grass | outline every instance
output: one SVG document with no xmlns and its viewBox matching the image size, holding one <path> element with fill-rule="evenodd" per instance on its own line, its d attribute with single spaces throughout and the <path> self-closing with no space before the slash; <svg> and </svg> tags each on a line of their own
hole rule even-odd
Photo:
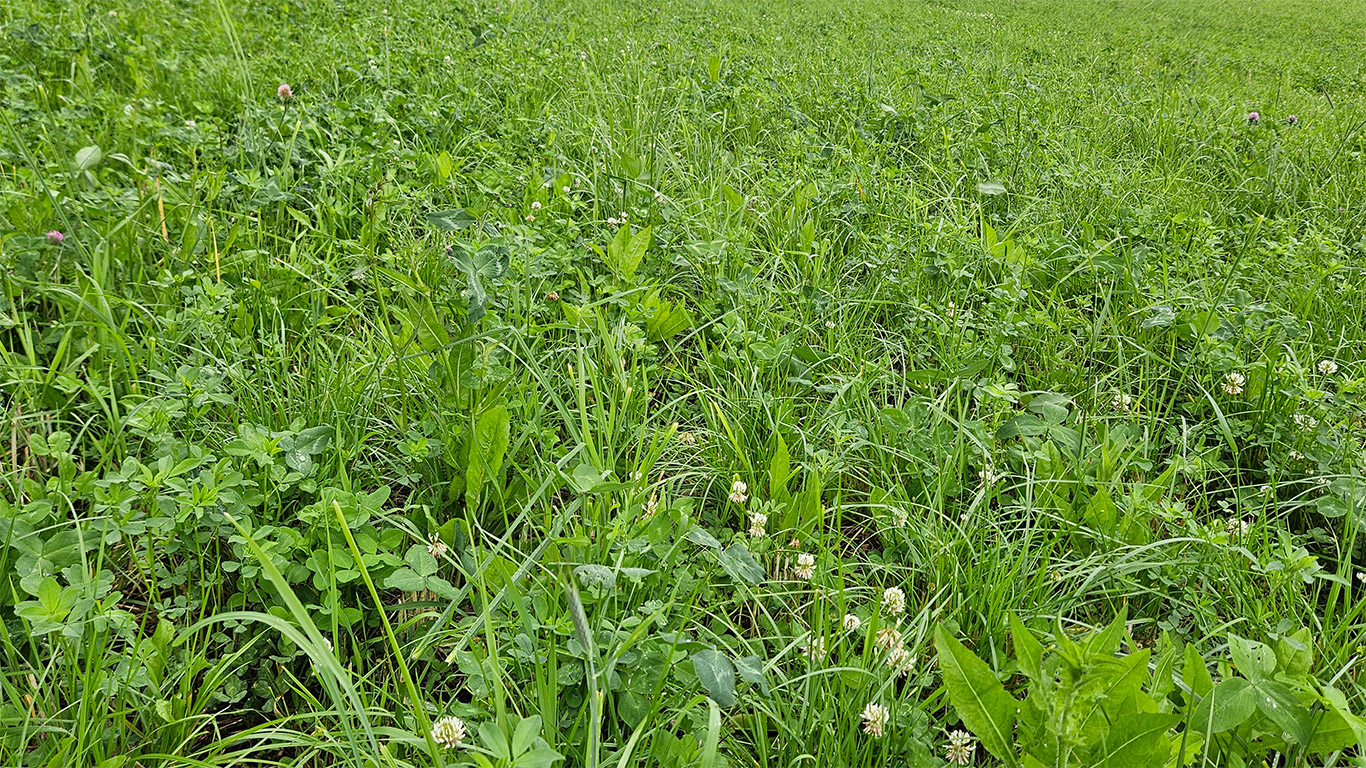
<svg viewBox="0 0 1366 768">
<path fill-rule="evenodd" d="M 292 765 L 938 765 L 950 730 L 979 728 L 942 683 L 934 628 L 961 639 L 1017 694 L 1023 667 L 1011 614 L 1052 645 L 1123 616 L 1125 649 L 1153 648 L 1152 680 L 1182 669 L 1162 711 L 1190 714 L 1201 677 L 1246 674 L 1238 637 L 1313 648 L 1300 696 L 1322 717 L 1329 684 L 1361 712 L 1366 421 L 1366 5 L 1358 0 L 955 2 L 427 2 L 132 0 L 110 3 L 17 0 L 0 9 L 0 404 L 8 418 L 0 482 L 0 763 L 17 766 Z M 1360 765 L 1355 737 L 1324 751 L 1280 742 L 1266 719 L 1195 742 L 1183 765 Z M 469 731 L 457 748 L 437 744 L 433 723 L 456 716 Z M 884 736 L 866 734 L 860 714 L 870 702 L 889 709 Z M 886 664 L 887 627 L 904 650 L 905 675 Z"/>
</svg>

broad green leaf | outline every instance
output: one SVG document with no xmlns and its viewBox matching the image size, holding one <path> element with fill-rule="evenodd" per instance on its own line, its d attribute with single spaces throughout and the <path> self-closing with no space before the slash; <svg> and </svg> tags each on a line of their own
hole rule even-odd
<svg viewBox="0 0 1366 768">
<path fill-rule="evenodd" d="M 516 726 L 512 741 L 512 752 L 514 757 L 519 756 L 528 751 L 533 746 L 534 740 L 540 735 L 542 720 L 539 715 L 532 715 L 521 720 Z M 519 759 L 517 762 L 520 766 L 524 762 Z"/>
<path fill-rule="evenodd" d="M 585 564 L 575 567 L 574 572 L 584 587 L 596 586 L 606 590 L 615 586 L 616 580 L 616 572 L 611 568 L 597 564 Z"/>
<path fill-rule="evenodd" d="M 91 145 L 83 148 L 78 151 L 75 157 L 75 166 L 78 171 L 88 171 L 99 163 L 103 157 L 102 150 L 97 146 Z"/>
<path fill-rule="evenodd" d="M 1044 650 L 1041 643 L 1034 637 L 1032 633 L 1021 621 L 1015 613 L 1011 611 L 1010 616 L 1011 634 L 1014 645 L 1015 654 L 1021 669 L 1031 680 L 1038 680 L 1041 675 L 1041 664 Z"/>
<path fill-rule="evenodd" d="M 1007 189 L 1001 182 L 993 180 L 989 180 L 977 183 L 977 190 L 980 194 L 990 196 L 997 196 L 1007 194 Z"/>
<path fill-rule="evenodd" d="M 695 526 L 684 535 L 686 539 L 696 544 L 710 548 L 719 550 L 722 545 L 720 541 L 707 531 L 700 526 Z"/>
<path fill-rule="evenodd" d="M 455 231 L 463 229 L 475 223 L 475 218 L 462 208 L 426 213 L 426 219 L 431 225 L 447 231 Z"/>
<path fill-rule="evenodd" d="M 738 541 L 717 554 L 724 570 L 733 578 L 737 580 L 744 580 L 756 584 L 762 583 L 765 579 L 765 570 L 753 557 L 743 542 Z"/>
<path fill-rule="evenodd" d="M 458 243 L 452 246 L 449 252 L 452 263 L 465 274 L 467 281 L 467 322 L 471 324 L 478 322 L 486 312 L 487 294 L 484 282 L 500 278 L 507 270 L 510 260 L 510 254 L 505 244 L 496 239 L 483 244 L 478 250 L 471 252 L 466 244 Z"/>
<path fill-rule="evenodd" d="M 652 228 L 648 226 L 624 239 L 618 236 L 618 240 L 623 240 L 619 249 L 614 241 L 611 251 L 614 256 L 613 263 L 609 265 L 626 281 L 634 281 L 637 269 L 641 263 L 651 241 L 652 233 Z M 620 230 L 624 233 L 629 231 L 626 226 Z"/>
<path fill-rule="evenodd" d="M 438 571 L 438 562 L 425 545 L 415 544 L 409 548 L 404 557 L 404 561 L 420 576 L 425 577 L 433 575 Z"/>
<path fill-rule="evenodd" d="M 985 749 L 1010 767 L 1016 765 L 1013 731 L 1018 705 L 1017 701 L 1006 691 L 988 665 L 943 630 L 942 626 L 935 626 L 934 642 L 946 689 L 956 712 L 967 727 L 980 738 Z"/>
<path fill-rule="evenodd" d="M 477 506 L 482 485 L 485 479 L 496 478 L 501 469 L 510 438 L 510 415 L 506 406 L 499 404 L 488 409 L 479 417 L 473 434 L 466 480 L 466 492 L 472 506 Z"/>
<path fill-rule="evenodd" d="M 695 652 L 691 657 L 695 671 L 701 683 L 713 700 L 723 707 L 731 707 L 735 702 L 735 671 L 729 659 L 723 652 L 712 649 L 706 649 Z"/>
<path fill-rule="evenodd" d="M 1299 701 L 1292 690 L 1283 683 L 1265 679 L 1252 683 L 1257 709 L 1288 735 L 1295 744 L 1302 745 L 1308 744 L 1312 738 L 1314 718 L 1309 711 L 1308 707 Z"/>
<path fill-rule="evenodd" d="M 1185 648 L 1185 656 L 1183 670 L 1183 680 L 1188 688 L 1197 696 L 1207 696 L 1214 686 L 1212 679 L 1204 661 L 1196 650 L 1193 643 L 1188 643 Z"/>
<path fill-rule="evenodd" d="M 1099 768 L 1143 768 L 1165 765 L 1172 752 L 1173 738 L 1168 731 L 1181 720 L 1180 715 L 1144 713 L 1130 713 L 1117 719 L 1111 726 L 1103 741 L 1101 749 L 1089 764 Z"/>
<path fill-rule="evenodd" d="M 1258 641 L 1246 639 L 1231 633 L 1228 636 L 1230 651 L 1235 667 L 1240 674 L 1252 681 L 1258 681 L 1270 676 L 1275 671 L 1276 657 L 1272 648 Z"/>
<path fill-rule="evenodd" d="M 427 588 L 426 580 L 416 572 L 408 568 L 398 568 L 384 580 L 384 587 L 391 589 L 398 589 L 405 592 L 419 592 Z"/>
<path fill-rule="evenodd" d="M 531 750 L 518 757 L 515 764 L 517 768 L 548 768 L 554 763 L 564 759 L 563 755 L 553 749 L 546 747 Z"/>
<path fill-rule="evenodd" d="M 1252 687 L 1245 679 L 1233 677 L 1222 681 L 1207 694 L 1200 699 L 1190 714 L 1189 727 L 1197 731 L 1209 734 L 1218 734 L 1232 729 L 1242 724 L 1255 710 L 1257 706 Z"/>
<path fill-rule="evenodd" d="M 501 760 L 511 760 L 510 744 L 505 733 L 493 722 L 487 720 L 479 724 L 478 731 L 483 747 Z"/>
<path fill-rule="evenodd" d="M 788 494 L 786 486 L 790 473 L 790 458 L 788 449 L 781 435 L 775 432 L 775 447 L 769 463 L 769 492 L 771 497 L 780 501 L 785 499 Z"/>
<path fill-rule="evenodd" d="M 1277 672 L 1292 679 L 1303 679 L 1307 677 L 1313 665 L 1314 657 L 1310 630 L 1305 626 L 1295 632 L 1278 638 L 1275 649 L 1277 661 Z"/>
<path fill-rule="evenodd" d="M 1122 606 L 1114 619 L 1104 630 L 1090 635 L 1085 642 L 1085 652 L 1095 656 L 1112 656 L 1117 652 L 1124 637 L 1127 618 L 1127 606 Z"/>
<path fill-rule="evenodd" d="M 752 684 L 759 686 L 762 693 L 767 696 L 769 692 L 769 687 L 764 677 L 762 660 L 757 656 L 753 655 L 734 660 L 734 666 L 742 679 Z"/>
</svg>

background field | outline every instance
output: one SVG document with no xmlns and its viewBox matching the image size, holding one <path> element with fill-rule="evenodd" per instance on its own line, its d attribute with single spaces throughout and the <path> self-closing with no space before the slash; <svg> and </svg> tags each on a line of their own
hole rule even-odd
<svg viewBox="0 0 1366 768">
<path fill-rule="evenodd" d="M 1366 507 L 1366 1 L 1345 0 L 599 2 L 12 1 L 0 9 L 0 460 L 0 761 L 11 766 L 318 765 L 931 766 L 953 757 L 951 730 L 973 732 L 972 765 L 1033 765 L 991 741 L 1003 698 L 964 708 L 968 691 L 1006 691 L 1058 715 L 1004 736 L 1030 755 L 1034 726 L 1052 736 L 1051 765 L 1359 765 Z M 1100 759 L 1098 730 L 1129 716 L 1155 718 L 1150 752 Z M 469 731 L 457 747 L 439 745 L 434 722 L 456 716 Z M 955 638 L 988 666 L 945 665 Z M 1034 645 L 1078 664 L 1038 669 Z"/>
</svg>

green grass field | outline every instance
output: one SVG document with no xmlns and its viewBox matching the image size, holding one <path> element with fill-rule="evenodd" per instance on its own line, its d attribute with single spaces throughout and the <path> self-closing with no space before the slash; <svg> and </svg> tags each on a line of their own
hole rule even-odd
<svg viewBox="0 0 1366 768">
<path fill-rule="evenodd" d="M 143 768 L 158 766 L 843 767 L 1366 766 L 1366 535 L 1366 3 L 1361 0 L 787 0 L 783 1 L 377 0 L 11 0 L 0 16 L 0 690 L 0 766 Z"/>
</svg>

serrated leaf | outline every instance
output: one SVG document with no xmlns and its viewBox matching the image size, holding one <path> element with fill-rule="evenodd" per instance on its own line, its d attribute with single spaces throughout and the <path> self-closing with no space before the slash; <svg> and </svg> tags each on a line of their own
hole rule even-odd
<svg viewBox="0 0 1366 768">
<path fill-rule="evenodd" d="M 949 636 L 940 625 L 935 627 L 934 643 L 945 686 L 955 710 L 966 726 L 981 739 L 982 744 L 987 751 L 1010 766 L 1016 765 L 1013 730 L 1018 704 L 1003 687 L 989 666 L 955 639 Z"/>
<path fill-rule="evenodd" d="M 735 704 L 735 671 L 728 657 L 722 652 L 712 649 L 706 649 L 695 652 L 691 657 L 696 675 L 704 688 L 715 702 L 723 707 L 729 707 Z"/>
</svg>

